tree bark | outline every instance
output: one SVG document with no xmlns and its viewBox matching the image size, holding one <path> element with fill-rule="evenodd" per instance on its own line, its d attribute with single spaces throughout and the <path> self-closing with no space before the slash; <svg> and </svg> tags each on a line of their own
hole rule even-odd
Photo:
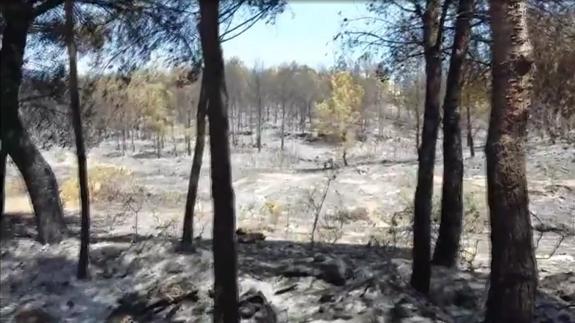
<svg viewBox="0 0 575 323">
<path fill-rule="evenodd" d="M 258 151 L 259 152 L 261 152 L 262 144 L 262 110 L 263 108 L 261 103 L 261 99 L 262 98 L 258 99 L 258 104 L 257 119 L 258 117 L 257 124 L 257 134 L 256 143 Z"/>
<path fill-rule="evenodd" d="M 126 153 L 127 148 L 126 139 L 126 131 L 124 127 L 121 132 L 122 144 L 122 155 L 125 155 Z"/>
<path fill-rule="evenodd" d="M 157 132 L 155 140 L 156 142 L 156 156 L 158 159 L 161 158 L 161 153 L 162 147 L 160 134 L 158 133 Z"/>
<path fill-rule="evenodd" d="M 240 129 L 236 129 L 236 124 L 234 121 L 235 118 L 237 118 L 237 112 L 235 107 L 235 103 L 232 102 L 231 106 L 229 107 L 232 108 L 228 111 L 230 111 L 229 118 L 231 125 L 232 144 L 235 146 L 238 144 L 237 133 Z"/>
<path fill-rule="evenodd" d="M 284 146 L 285 128 L 285 121 L 286 109 L 285 107 L 286 105 L 284 101 L 281 106 L 282 119 L 281 122 L 281 143 L 280 147 L 282 151 L 284 150 Z"/>
<path fill-rule="evenodd" d="M 463 65 L 468 48 L 470 33 L 470 22 L 473 16 L 474 0 L 459 0 L 454 38 L 449 69 L 447 79 L 447 86 L 444 101 L 443 134 L 443 145 L 444 163 L 441 208 L 441 216 L 438 239 L 436 243 L 433 259 L 434 264 L 452 268 L 457 265 L 458 254 L 462 229 L 463 211 L 462 193 L 463 187 L 463 164 L 460 121 L 460 114 L 461 92 L 463 81 Z"/>
<path fill-rule="evenodd" d="M 184 219 L 182 241 L 182 248 L 186 250 L 191 250 L 193 247 L 193 224 L 195 204 L 196 203 L 198 186 L 203 157 L 203 153 L 205 144 L 205 136 L 207 101 L 205 84 L 206 80 L 205 73 L 203 73 L 201 82 L 200 96 L 197 107 L 196 130 L 196 140 L 194 150 L 194 154 L 189 182 Z"/>
<path fill-rule="evenodd" d="M 2 147 L 2 142 L 0 139 L 0 225 L 4 215 L 5 203 L 5 185 L 6 169 L 7 157 L 6 153 Z"/>
<path fill-rule="evenodd" d="M 187 114 L 186 133 L 185 139 L 186 141 L 187 152 L 188 156 L 191 156 L 192 155 L 191 146 L 191 136 L 189 132 L 191 128 L 191 111 L 188 111 Z"/>
<path fill-rule="evenodd" d="M 55 243 L 60 241 L 65 235 L 67 231 L 60 199 L 57 181 L 52 170 L 34 144 L 23 126 L 18 114 L 19 104 L 19 90 L 22 78 L 23 57 L 26 44 L 27 32 L 34 18 L 33 10 L 30 4 L 26 3 L 11 4 L 4 7 L 4 28 L 0 53 L 1 111 L 1 123 L 2 143 L 6 152 L 14 162 L 24 178 L 34 210 L 38 232 L 38 240 L 42 243 Z"/>
<path fill-rule="evenodd" d="M 78 172 L 81 206 L 81 240 L 77 275 L 78 279 L 86 279 L 88 275 L 89 244 L 90 234 L 90 220 L 89 193 L 87 169 L 86 155 L 83 136 L 77 71 L 77 52 L 74 37 L 74 5 L 73 0 L 66 0 L 65 5 L 67 46 L 69 62 L 69 82 L 70 104 L 73 125 L 75 137 L 76 152 L 78 165 Z"/>
<path fill-rule="evenodd" d="M 256 74 L 261 72 L 256 71 L 254 76 L 255 76 L 256 85 L 257 105 L 257 124 L 256 145 L 259 153 L 261 152 L 262 144 L 261 138 L 262 134 L 262 118 L 263 110 L 261 82 L 261 75 Z"/>
<path fill-rule="evenodd" d="M 523 323 L 532 322 L 533 318 L 537 280 L 536 262 L 533 248 L 531 220 L 528 208 L 528 198 L 525 157 L 526 128 L 531 100 L 533 53 L 529 39 L 526 21 L 527 9 L 526 1 L 518 0 L 490 0 L 490 17 L 492 32 L 492 105 L 486 149 L 487 165 L 488 201 L 490 211 L 491 231 L 491 263 L 490 286 L 487 303 L 486 322 L 512 322 Z"/>
<path fill-rule="evenodd" d="M 206 71 L 206 88 L 207 92 L 211 161 L 212 192 L 214 207 L 213 240 L 214 274 L 214 323 L 221 323 L 239 322 L 238 302 L 237 267 L 237 255 L 235 235 L 235 213 L 228 137 L 227 96 L 225 84 L 223 56 L 219 38 L 218 16 L 219 0 L 200 0 L 200 9 L 201 17 L 199 26 L 203 57 Z"/>
<path fill-rule="evenodd" d="M 420 146 L 420 133 L 421 129 L 420 106 L 421 102 L 420 97 L 420 87 L 419 76 L 418 74 L 417 80 L 415 84 L 416 88 L 416 103 L 415 107 L 416 127 L 416 151 L 419 152 Z"/>
<path fill-rule="evenodd" d="M 413 256 L 411 284 L 415 289 L 426 294 L 429 290 L 431 270 L 430 266 L 431 240 L 430 226 L 431 222 L 433 187 L 435 153 L 439 121 L 440 95 L 442 69 L 441 64 L 441 32 L 442 24 L 439 18 L 441 10 L 440 0 L 428 0 L 426 9 L 423 17 L 424 29 L 424 47 L 426 66 L 426 87 L 425 106 L 421 145 L 418 158 L 418 178 L 414 202 L 413 247 Z"/>
<path fill-rule="evenodd" d="M 469 102 L 466 108 L 467 120 L 467 145 L 469 148 L 471 157 L 475 157 L 474 143 L 472 130 L 471 117 L 470 109 L 470 105 Z"/>
</svg>

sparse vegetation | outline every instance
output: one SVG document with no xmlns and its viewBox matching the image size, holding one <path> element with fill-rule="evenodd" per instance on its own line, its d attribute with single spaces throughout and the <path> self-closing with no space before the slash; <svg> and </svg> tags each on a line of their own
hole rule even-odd
<svg viewBox="0 0 575 323">
<path fill-rule="evenodd" d="M 133 185 L 133 178 L 130 170 L 112 165 L 96 165 L 89 168 L 89 189 L 91 193 L 90 197 L 92 202 L 109 203 L 113 201 L 123 201 L 122 196 L 129 190 L 128 187 Z M 76 178 L 72 177 L 64 181 L 61 185 L 60 195 L 62 200 L 66 205 L 73 206 L 77 206 L 79 201 L 79 186 Z"/>
<path fill-rule="evenodd" d="M 542 322 L 575 321 L 571 310 L 575 236 L 575 168 L 573 164 L 575 81 L 569 71 L 575 51 L 575 0 L 451 0 L 369 1 L 364 4 L 295 2 L 281 0 L 243 1 L 15 0 L 0 2 L 0 200 L 0 321 L 202 322 L 235 323 L 242 321 L 272 322 L 343 321 Z M 279 24 L 273 40 L 242 38 L 261 22 Z M 330 44 L 316 37 L 333 28 Z M 286 9 L 293 14 L 290 20 L 280 15 Z M 321 20 L 321 26 L 310 25 L 309 19 Z M 259 28 L 258 36 L 269 32 L 269 28 Z M 469 152 L 463 149 L 465 135 Z"/>
</svg>

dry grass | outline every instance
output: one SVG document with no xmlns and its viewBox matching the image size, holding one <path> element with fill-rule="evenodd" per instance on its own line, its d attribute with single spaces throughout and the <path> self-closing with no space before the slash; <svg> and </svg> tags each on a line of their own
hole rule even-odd
<svg viewBox="0 0 575 323">
<path fill-rule="evenodd" d="M 115 199 L 121 191 L 121 187 L 125 186 L 125 184 L 131 181 L 131 172 L 124 168 L 106 165 L 99 165 L 89 168 L 88 172 L 89 184 L 90 200 L 94 202 L 101 201 L 111 201 Z M 69 178 L 62 183 L 60 187 L 60 196 L 64 205 L 77 205 L 79 202 L 79 186 L 77 177 L 74 176 Z"/>
</svg>

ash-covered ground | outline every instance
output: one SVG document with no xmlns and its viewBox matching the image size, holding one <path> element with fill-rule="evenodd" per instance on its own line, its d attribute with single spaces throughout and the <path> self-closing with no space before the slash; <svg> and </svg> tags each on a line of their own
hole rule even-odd
<svg viewBox="0 0 575 323">
<path fill-rule="evenodd" d="M 489 267 L 489 227 L 485 191 L 485 158 L 481 147 L 472 159 L 465 150 L 464 202 L 465 222 L 460 270 L 434 269 L 431 297 L 427 298 L 409 288 L 412 202 L 416 182 L 417 160 L 413 133 L 391 127 L 380 140 L 371 139 L 356 143 L 348 153 L 349 166 L 344 167 L 338 147 L 294 135 L 287 138 L 285 150 L 280 152 L 277 130 L 269 128 L 265 133 L 263 150 L 258 153 L 252 136 L 243 136 L 233 151 L 232 158 L 238 227 L 265 234 L 266 240 L 238 246 L 242 313 L 248 322 L 270 322 L 272 311 L 278 322 L 480 322 L 485 300 Z M 196 252 L 191 254 L 178 252 L 177 243 L 180 233 L 191 162 L 180 141 L 177 156 L 168 140 L 162 158 L 156 158 L 151 142 L 138 141 L 123 156 L 116 148 L 116 142 L 110 141 L 91 149 L 88 155 L 93 195 L 92 212 L 91 279 L 86 282 L 74 279 L 78 252 L 78 209 L 75 195 L 69 192 L 75 175 L 75 156 L 71 150 L 56 148 L 42 152 L 56 173 L 61 186 L 72 237 L 57 245 L 42 246 L 35 241 L 34 222 L 26 195 L 14 165 L 8 165 L 6 215 L 2 222 L 0 319 L 9 322 L 19 315 L 44 315 L 55 322 L 119 322 L 127 317 L 140 321 L 165 322 L 209 322 L 212 308 L 211 289 L 211 209 L 208 150 L 204 159 L 195 218 Z M 528 143 L 527 168 L 532 219 L 540 279 L 537 313 L 541 322 L 575 322 L 575 150 L 572 144 L 560 143 L 552 145 L 534 139 Z M 437 232 L 442 171 L 441 149 L 437 151 L 433 230 Z M 309 242 L 315 216 L 319 219 L 313 249 Z"/>
</svg>

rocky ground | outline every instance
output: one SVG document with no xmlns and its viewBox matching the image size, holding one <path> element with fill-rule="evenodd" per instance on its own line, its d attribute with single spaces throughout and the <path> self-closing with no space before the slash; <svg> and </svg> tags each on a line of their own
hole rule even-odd
<svg viewBox="0 0 575 323">
<path fill-rule="evenodd" d="M 489 261 L 487 210 L 485 199 L 484 157 L 480 148 L 476 157 L 465 159 L 464 201 L 466 211 L 464 241 L 459 272 L 434 268 L 431 298 L 422 297 L 408 288 L 411 202 L 415 185 L 417 163 L 413 140 L 402 130 L 390 129 L 383 140 L 356 144 L 349 153 L 350 167 L 341 167 L 336 148 L 296 136 L 288 138 L 285 152 L 279 152 L 279 141 L 273 129 L 269 129 L 264 140 L 266 145 L 260 154 L 250 145 L 252 138 L 247 137 L 234 149 L 232 157 L 238 224 L 244 229 L 263 233 L 267 240 L 240 245 L 239 261 L 243 316 L 254 322 L 271 322 L 271 316 L 282 322 L 471 322 L 481 320 Z M 119 322 L 128 315 L 139 321 L 192 322 L 210 321 L 211 299 L 211 257 L 209 240 L 198 240 L 196 253 L 186 254 L 176 252 L 190 167 L 190 157 L 168 153 L 157 160 L 147 142 L 136 142 L 135 151 L 122 156 L 110 141 L 92 149 L 89 158 L 91 168 L 119 169 L 93 183 L 92 189 L 98 197 L 93 203 L 93 240 L 91 258 L 92 278 L 85 282 L 74 280 L 78 243 L 76 239 L 69 239 L 58 245 L 42 246 L 34 242 L 33 220 L 26 197 L 18 186 L 17 171 L 10 165 L 8 172 L 7 216 L 2 230 L 0 314 L 1 321 L 11 321 L 17 314 L 34 315 L 34 308 L 58 322 Z M 540 321 L 575 322 L 575 170 L 575 148 L 566 144 L 550 145 L 532 140 L 528 147 L 528 171 L 530 202 L 541 282 L 537 308 Z M 210 239 L 211 207 L 209 188 L 209 160 L 206 156 L 200 184 L 195 231 L 202 239 Z M 53 149 L 44 153 L 55 170 L 62 188 L 74 174 L 75 156 L 65 149 Z M 71 228 L 77 233 L 77 208 L 73 198 L 65 204 Z M 309 244 L 313 219 L 320 214 L 314 249 Z M 442 164 L 438 159 L 435 192 L 440 192 Z M 326 198 L 320 210 L 322 196 L 327 190 Z M 440 205 L 437 193 L 433 205 Z"/>
</svg>

